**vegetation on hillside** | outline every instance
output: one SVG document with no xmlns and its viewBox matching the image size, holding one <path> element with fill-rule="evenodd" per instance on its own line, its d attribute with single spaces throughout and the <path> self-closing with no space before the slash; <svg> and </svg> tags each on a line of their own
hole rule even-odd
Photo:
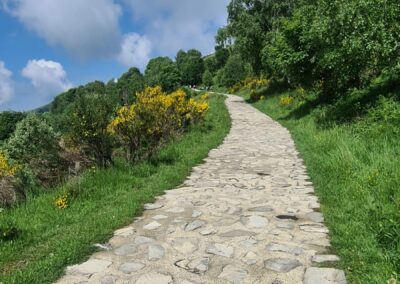
<svg viewBox="0 0 400 284">
<path fill-rule="evenodd" d="M 47 202 L 56 197 L 54 192 L 43 194 L 43 187 L 65 182 L 65 175 L 79 174 L 86 168 L 94 167 L 109 179 L 105 180 L 88 169 L 82 176 L 87 181 L 85 193 L 68 183 L 57 192 L 56 207 L 72 209 L 76 196 L 91 196 L 94 206 L 100 204 L 109 208 L 90 184 L 106 184 L 105 198 L 111 198 L 112 176 L 128 180 L 129 164 L 140 168 L 140 176 L 147 172 L 156 173 L 160 169 L 152 161 L 167 142 L 185 133 L 185 137 L 194 137 L 209 147 L 206 134 L 192 130 L 200 128 L 207 106 L 201 98 L 194 100 L 189 90 L 177 91 L 178 87 L 193 85 L 235 92 L 246 96 L 257 107 L 279 121 L 290 129 L 307 164 L 330 229 L 333 246 L 341 258 L 340 265 L 352 283 L 395 283 L 400 271 L 400 222 L 398 146 L 400 131 L 400 7 L 397 0 L 271 0 L 231 0 L 228 6 L 228 23 L 215 36 L 216 44 L 214 54 L 203 56 L 198 50 L 178 51 L 175 60 L 165 57 L 152 58 L 143 73 L 133 67 L 121 76 L 106 83 L 96 81 L 70 90 L 56 97 L 52 103 L 38 110 L 41 114 L 31 115 L 9 112 L 0 114 L 0 196 L 1 206 L 7 206 L 25 197 L 30 198 L 41 192 L 26 208 L 32 212 L 41 206 L 49 206 Z M 54 279 L 73 252 L 69 252 L 58 258 L 27 267 L 39 279 Z M 23 207 L 6 210 L 7 225 L 0 228 L 8 242 L 19 235 L 18 227 L 9 222 L 27 213 Z M 20 268 L 7 243 L 7 255 L 2 272 L 9 279 L 29 280 L 27 273 L 12 274 Z M 120 223 L 107 218 L 109 226 L 102 231 L 97 227 L 83 236 L 86 249 L 75 251 L 77 260 L 82 257 L 98 232 L 101 239 Z M 127 191 L 128 182 L 118 189 L 121 195 L 138 196 L 137 209 L 145 198 Z M 43 268 L 52 270 L 49 277 L 39 276 Z M 35 231 L 34 239 L 42 240 L 46 237 Z M 211 106 L 210 119 L 219 119 Z M 37 227 L 58 234 L 41 223 Z M 71 231 L 83 230 L 75 222 Z M 173 183 L 164 183 L 158 188 L 169 187 Z M 33 242 L 31 249 L 36 251 L 38 242 Z M 42 250 L 37 254 L 44 257 L 48 251 Z M 37 146 L 29 145 L 30 139 L 37 142 Z M 68 187 L 75 188 L 67 193 L 62 191 Z M 22 237 L 20 248 L 27 244 Z M 127 210 L 133 204 L 125 203 Z M 70 248 L 79 249 L 77 243 Z M 121 162 L 123 156 L 129 163 Z M 27 250 L 20 254 L 26 257 Z"/>
<path fill-rule="evenodd" d="M 0 227 L 1 236 L 0 243 L 0 283 L 51 283 L 63 274 L 66 266 L 82 262 L 92 253 L 96 251 L 95 243 L 105 243 L 112 235 L 113 231 L 132 222 L 132 218 L 141 214 L 144 203 L 153 202 L 155 196 L 162 194 L 165 190 L 174 188 L 181 184 L 194 166 L 202 161 L 211 149 L 219 145 L 223 140 L 230 128 L 230 118 L 224 103 L 224 96 L 210 95 L 209 101 L 209 109 L 205 115 L 203 123 L 190 125 L 188 130 L 184 135 L 174 138 L 168 144 L 164 144 L 151 158 L 138 162 L 133 165 L 122 156 L 114 157 L 114 166 L 105 168 L 97 167 L 90 168 L 80 176 L 40 194 L 29 192 L 27 197 L 28 203 L 0 212 L 0 224 L 6 227 Z M 0 153 L 0 174 L 3 168 L 2 157 Z M 11 168 L 6 164 L 7 173 Z"/>
</svg>

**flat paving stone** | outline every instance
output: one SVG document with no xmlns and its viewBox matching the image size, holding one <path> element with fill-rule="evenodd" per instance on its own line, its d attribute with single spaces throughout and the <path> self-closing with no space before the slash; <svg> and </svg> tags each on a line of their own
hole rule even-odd
<svg viewBox="0 0 400 284">
<path fill-rule="evenodd" d="M 200 220 L 196 220 L 190 223 L 185 226 L 185 231 L 193 231 L 204 226 L 207 223 L 205 222 Z"/>
<path fill-rule="evenodd" d="M 137 246 L 135 244 L 131 244 L 129 243 L 124 245 L 114 250 L 114 252 L 116 255 L 123 256 L 127 256 L 135 254 L 137 251 Z"/>
<path fill-rule="evenodd" d="M 247 271 L 243 269 L 237 268 L 231 265 L 228 265 L 224 267 L 222 273 L 217 277 L 219 278 L 227 280 L 230 283 L 234 284 L 238 284 L 243 283 L 243 281 L 246 277 L 248 273 Z"/>
<path fill-rule="evenodd" d="M 224 237 L 228 237 L 232 238 L 235 237 L 252 236 L 256 235 L 257 233 L 251 231 L 241 230 L 234 230 L 219 234 L 219 236 Z"/>
<path fill-rule="evenodd" d="M 123 273 L 130 274 L 130 273 L 138 271 L 144 268 L 145 266 L 145 264 L 137 262 L 130 262 L 122 264 L 119 268 L 119 270 L 123 272 Z"/>
<path fill-rule="evenodd" d="M 234 252 L 234 249 L 231 247 L 227 245 L 223 244 L 214 243 L 207 248 L 206 252 L 212 254 L 221 256 L 225 257 L 229 257 L 228 258 L 232 256 Z"/>
<path fill-rule="evenodd" d="M 312 261 L 317 263 L 332 262 L 336 262 L 340 260 L 338 256 L 334 255 L 316 255 L 312 257 Z"/>
<path fill-rule="evenodd" d="M 302 265 L 299 261 L 294 259 L 278 258 L 271 258 L 273 259 L 269 259 L 264 262 L 264 267 L 270 270 L 278 272 L 288 272 Z"/>
<path fill-rule="evenodd" d="M 304 164 L 289 132 L 278 123 L 235 96 L 228 96 L 226 102 L 232 121 L 232 128 L 221 145 L 210 151 L 203 164 L 194 167 L 182 186 L 167 191 L 153 203 L 145 204 L 142 216 L 134 216 L 131 224 L 116 231 L 111 239 L 105 243 L 109 249 L 96 252 L 87 262 L 68 267 L 65 275 L 56 283 L 61 284 L 83 283 L 170 284 L 240 283 L 247 284 L 280 284 L 284 283 L 345 284 L 344 272 L 333 269 L 312 267 L 318 263 L 329 265 L 336 257 L 327 255 L 329 245 L 328 230 L 324 223 L 323 215 L 313 209 L 321 207 Z"/>
<path fill-rule="evenodd" d="M 304 284 L 346 284 L 346 280 L 345 276 L 344 271 L 331 268 L 321 268 L 311 267 L 306 270 L 306 272 L 304 278 Z"/>
<path fill-rule="evenodd" d="M 76 265 L 69 267 L 68 272 L 71 274 L 75 273 L 78 274 L 85 274 L 83 275 L 98 273 L 103 271 L 111 265 L 112 263 L 111 261 L 96 259 L 91 259 L 79 265 Z"/>
<path fill-rule="evenodd" d="M 138 279 L 135 283 L 136 284 L 169 284 L 173 283 L 173 281 L 172 276 L 159 273 L 149 273 L 141 276 Z"/>
</svg>

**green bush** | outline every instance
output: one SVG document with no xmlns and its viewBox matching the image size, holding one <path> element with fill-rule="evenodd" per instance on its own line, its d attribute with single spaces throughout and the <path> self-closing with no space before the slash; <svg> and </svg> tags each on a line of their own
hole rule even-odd
<svg viewBox="0 0 400 284">
<path fill-rule="evenodd" d="M 40 182 L 45 185 L 54 182 L 59 179 L 60 174 L 59 174 L 61 163 L 58 153 L 60 148 L 58 142 L 58 137 L 51 126 L 38 114 L 30 113 L 21 121 L 17 125 L 15 131 L 4 146 L 4 149 L 10 159 L 17 161 L 17 163 L 23 167 L 23 173 L 24 179 L 30 180 L 29 175 L 39 179 Z"/>
<path fill-rule="evenodd" d="M 111 99 L 105 95 L 95 94 L 87 94 L 78 98 L 73 104 L 69 110 L 67 116 L 65 116 L 68 121 L 67 140 L 72 142 L 73 146 L 77 146 L 86 156 L 94 160 L 97 165 L 103 167 L 110 165 L 112 162 L 112 152 L 113 140 L 111 136 L 107 131 L 107 127 L 114 110 L 114 105 Z"/>
</svg>

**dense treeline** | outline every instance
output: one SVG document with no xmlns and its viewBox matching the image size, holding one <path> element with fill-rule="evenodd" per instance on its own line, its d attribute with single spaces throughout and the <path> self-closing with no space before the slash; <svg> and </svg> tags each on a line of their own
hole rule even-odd
<svg viewBox="0 0 400 284">
<path fill-rule="evenodd" d="M 338 0 L 298 1 L 293 0 L 273 1 L 247 0 L 232 0 L 228 7 L 228 25 L 217 34 L 226 41 L 231 37 L 234 42 L 233 49 L 238 52 L 245 61 L 251 64 L 253 74 L 257 76 L 262 75 L 286 80 L 291 86 L 318 90 L 323 98 L 329 100 L 342 96 L 355 89 L 367 88 L 374 79 L 387 73 L 398 74 L 400 61 L 400 6 L 397 0 L 358 0 L 342 1 Z"/>
</svg>

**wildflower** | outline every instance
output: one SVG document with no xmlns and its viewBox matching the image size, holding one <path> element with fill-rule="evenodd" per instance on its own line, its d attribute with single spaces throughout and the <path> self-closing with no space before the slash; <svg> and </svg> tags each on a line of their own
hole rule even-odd
<svg viewBox="0 0 400 284">
<path fill-rule="evenodd" d="M 286 95 L 284 97 L 283 95 L 280 99 L 279 104 L 284 107 L 289 105 L 292 104 L 293 100 L 293 97 Z"/>
<path fill-rule="evenodd" d="M 68 206 L 68 197 L 65 193 L 65 195 L 62 195 L 56 198 L 54 202 L 57 208 L 62 209 L 66 209 Z"/>
</svg>

